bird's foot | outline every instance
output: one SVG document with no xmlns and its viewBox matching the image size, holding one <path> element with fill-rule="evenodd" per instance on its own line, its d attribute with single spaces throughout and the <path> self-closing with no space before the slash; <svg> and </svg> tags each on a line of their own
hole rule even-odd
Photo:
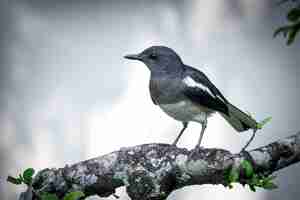
<svg viewBox="0 0 300 200">
<path fill-rule="evenodd" d="M 171 145 L 175 147 L 177 147 L 177 142 L 173 142 Z"/>
<path fill-rule="evenodd" d="M 248 147 L 255 137 L 256 135 L 257 129 L 255 129 L 255 131 L 254 129 L 251 137 L 245 145 L 241 150 L 240 153 L 241 153 L 245 152 L 247 147 Z"/>
<path fill-rule="evenodd" d="M 189 154 L 188 156 L 188 160 L 193 160 L 199 158 L 199 155 L 203 153 L 203 150 L 204 148 L 198 145 L 197 145 L 192 149 L 191 149 Z"/>
<path fill-rule="evenodd" d="M 194 151 L 198 151 L 202 149 L 203 148 L 199 146 L 195 146 L 192 150 Z"/>
<path fill-rule="evenodd" d="M 247 152 L 244 148 L 238 153 L 232 154 L 228 156 L 225 160 L 225 161 L 230 160 L 234 160 L 235 158 L 244 157 L 248 160 L 251 160 L 251 156 L 248 151 Z"/>
<path fill-rule="evenodd" d="M 197 144 L 194 148 L 193 150 L 199 151 L 200 150 L 204 148 L 199 145 L 201 144 Z"/>
<path fill-rule="evenodd" d="M 247 148 L 242 148 L 240 152 L 239 153 L 239 154 L 243 154 L 243 153 L 247 152 L 246 149 Z"/>
</svg>

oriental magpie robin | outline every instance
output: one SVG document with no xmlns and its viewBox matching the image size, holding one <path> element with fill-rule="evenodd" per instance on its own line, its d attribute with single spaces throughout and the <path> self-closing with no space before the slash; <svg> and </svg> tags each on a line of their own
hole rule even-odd
<svg viewBox="0 0 300 200">
<path fill-rule="evenodd" d="M 126 55 L 125 58 L 129 59 L 142 61 L 147 66 L 151 73 L 151 75 L 149 87 L 152 100 L 154 104 L 159 106 L 164 112 L 176 120 L 183 122 L 183 127 L 172 145 L 176 145 L 180 137 L 191 121 L 202 123 L 202 127 L 200 135 L 196 148 L 200 147 L 201 142 L 205 129 L 207 126 L 207 118 L 217 111 L 236 131 L 241 132 L 245 131 L 249 129 L 253 129 L 253 135 L 251 139 L 251 142 L 257 129 L 257 122 L 251 117 L 230 103 L 228 101 L 208 78 L 204 73 L 194 68 L 184 64 L 178 54 L 170 48 L 163 46 L 152 46 L 137 54 Z M 249 145 L 250 140 L 243 149 L 243 150 Z"/>
</svg>

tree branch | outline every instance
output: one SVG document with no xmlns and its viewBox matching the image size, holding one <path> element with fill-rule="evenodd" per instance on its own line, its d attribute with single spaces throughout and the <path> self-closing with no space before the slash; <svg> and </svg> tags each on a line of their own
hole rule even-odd
<svg viewBox="0 0 300 200">
<path fill-rule="evenodd" d="M 118 151 L 102 156 L 57 169 L 45 169 L 40 171 L 34 178 L 33 183 L 34 193 L 31 199 L 39 199 L 36 197 L 45 192 L 54 193 L 61 198 L 68 192 L 75 191 L 83 191 L 86 196 L 95 195 L 102 197 L 106 197 L 115 193 L 115 189 L 125 185 L 128 195 L 134 200 L 147 199 L 165 199 L 172 191 L 188 185 L 215 184 L 221 184 L 226 185 L 225 177 L 225 171 L 234 167 L 241 170 L 241 164 L 243 160 L 249 161 L 252 165 L 255 173 L 268 175 L 278 170 L 286 167 L 300 160 L 300 132 L 294 135 L 262 147 L 250 151 L 232 155 L 229 151 L 221 149 L 208 149 L 188 150 L 184 148 L 178 148 L 168 144 L 147 144 L 126 148 L 122 148 Z M 245 178 L 242 172 L 238 182 L 245 184 Z"/>
</svg>

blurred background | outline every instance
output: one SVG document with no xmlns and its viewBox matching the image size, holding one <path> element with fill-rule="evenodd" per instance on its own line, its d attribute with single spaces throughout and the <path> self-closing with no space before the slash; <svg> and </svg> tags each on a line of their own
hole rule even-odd
<svg viewBox="0 0 300 200">
<path fill-rule="evenodd" d="M 181 128 L 181 124 L 168 117 L 156 106 L 152 104 L 148 91 L 149 71 L 143 64 L 123 59 L 123 55 L 129 53 L 137 53 L 152 45 L 166 45 L 177 51 L 185 63 L 203 70 L 229 100 L 242 109 L 251 113 L 259 120 L 272 115 L 272 120 L 257 136 L 249 149 L 263 145 L 299 131 L 300 72 L 299 41 L 288 47 L 282 38 L 272 39 L 273 31 L 284 23 L 287 6 L 278 6 L 277 1 L 271 0 L 200 1 L 160 0 L 145 1 L 141 0 L 120 1 L 82 0 L 23 0 L 7 2 L 3 0 L 0 3 L 0 91 L 0 200 L 17 199 L 17 194 L 25 189 L 9 184 L 5 181 L 7 175 L 15 175 L 29 166 L 38 170 L 49 167 L 60 167 L 107 153 L 124 147 L 153 142 L 172 143 Z M 231 191 L 221 186 L 192 186 L 173 192 L 168 199 L 202 200 L 213 199 L 273 200 L 294 199 L 299 196 L 300 172 L 299 164 L 279 171 L 276 181 L 280 188 L 273 191 L 258 190 L 255 194 L 246 188 L 236 185 Z M 202 145 L 206 147 L 221 147 L 237 153 L 249 138 L 252 132 L 237 134 L 220 116 L 216 115 L 209 121 Z M 198 138 L 201 124 L 191 124 L 179 143 L 179 147 L 193 148 Z M 122 199 L 129 199 L 123 188 L 117 191 Z"/>
</svg>

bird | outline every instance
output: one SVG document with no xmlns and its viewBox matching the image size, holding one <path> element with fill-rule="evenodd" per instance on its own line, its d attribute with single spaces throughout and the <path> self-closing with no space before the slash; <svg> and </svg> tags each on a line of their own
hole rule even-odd
<svg viewBox="0 0 300 200">
<path fill-rule="evenodd" d="M 152 46 L 137 54 L 130 54 L 123 56 L 127 59 L 135 60 L 143 62 L 150 71 L 150 80 L 149 85 L 150 95 L 153 103 L 161 108 L 169 116 L 182 123 L 183 126 L 175 140 L 172 144 L 175 146 L 188 126 L 189 122 L 197 122 L 201 124 L 201 130 L 199 138 L 195 148 L 200 148 L 203 136 L 208 123 L 208 117 L 215 113 L 219 113 L 237 132 L 242 132 L 251 129 L 253 130 L 253 134 L 251 138 L 243 148 L 242 150 L 246 149 L 247 147 L 253 139 L 258 126 L 256 120 L 232 104 L 224 97 L 220 91 L 209 79 L 203 72 L 193 67 L 184 64 L 179 55 L 171 48 L 164 46 Z"/>
</svg>

